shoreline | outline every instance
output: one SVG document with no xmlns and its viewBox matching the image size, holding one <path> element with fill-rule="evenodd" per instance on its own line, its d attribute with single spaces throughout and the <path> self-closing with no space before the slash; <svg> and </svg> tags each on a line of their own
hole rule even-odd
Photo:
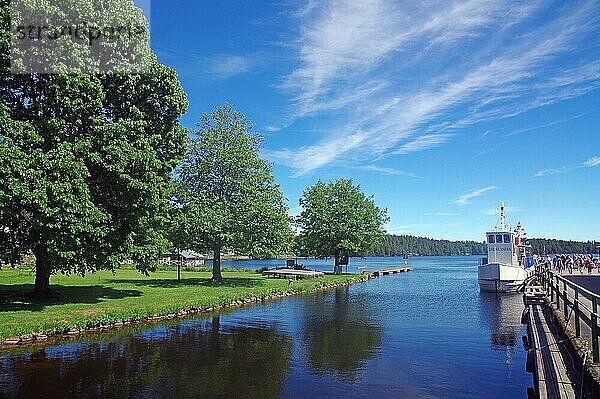
<svg viewBox="0 0 600 399">
<path fill-rule="evenodd" d="M 115 320 L 104 323 L 95 321 L 91 316 L 89 320 L 80 321 L 81 326 L 74 325 L 63 329 L 55 328 L 51 330 L 36 333 L 32 332 L 20 336 L 3 339 L 0 343 L 0 354 L 8 352 L 12 349 L 25 349 L 37 346 L 44 346 L 64 342 L 87 335 L 97 335 L 105 332 L 116 331 L 125 327 L 151 325 L 167 320 L 183 319 L 186 317 L 211 313 L 216 311 L 233 309 L 254 304 L 307 294 L 312 294 L 337 288 L 346 287 L 352 284 L 365 282 L 371 279 L 368 275 L 357 274 L 355 279 L 339 283 L 328 283 L 315 287 L 302 288 L 295 290 L 295 285 L 290 285 L 285 291 L 259 296 L 248 293 L 247 298 L 241 298 L 229 302 L 225 301 L 214 306 L 186 308 L 182 305 L 178 310 L 167 312 L 158 312 L 157 314 L 140 317 L 131 317 L 115 316 Z"/>
</svg>

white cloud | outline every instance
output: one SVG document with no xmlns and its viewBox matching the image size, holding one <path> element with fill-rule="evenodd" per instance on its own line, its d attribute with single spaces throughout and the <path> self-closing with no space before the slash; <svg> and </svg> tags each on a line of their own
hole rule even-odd
<svg viewBox="0 0 600 399">
<path fill-rule="evenodd" d="M 231 77 L 248 72 L 253 64 L 253 62 L 250 57 L 235 55 L 219 54 L 221 55 L 216 55 L 208 59 L 204 72 L 214 79 L 221 80 L 225 80 Z"/>
<path fill-rule="evenodd" d="M 600 156 L 595 156 L 585 161 L 583 165 L 586 167 L 593 167 L 600 166 Z"/>
<path fill-rule="evenodd" d="M 500 212 L 499 208 L 489 208 L 482 211 L 483 214 L 489 216 L 496 216 L 500 214 Z M 509 215 L 514 213 L 523 212 L 522 208 L 516 207 L 505 207 L 505 211 L 507 215 Z"/>
<path fill-rule="evenodd" d="M 600 166 L 600 156 L 595 156 L 581 163 L 573 165 L 566 166 L 558 168 L 553 168 L 541 170 L 535 173 L 533 177 L 544 177 L 544 176 L 560 174 L 572 171 L 583 168 L 588 168 Z"/>
<path fill-rule="evenodd" d="M 472 199 L 482 195 L 487 192 L 497 189 L 499 187 L 493 186 L 489 186 L 484 188 L 474 190 L 470 192 L 466 193 L 462 195 L 458 198 L 453 201 L 456 205 L 463 206 L 468 205 L 471 201 Z"/>
<path fill-rule="evenodd" d="M 383 167 L 373 165 L 370 165 L 361 167 L 358 168 L 367 171 L 369 171 L 381 173 L 386 175 L 390 175 L 405 176 L 413 178 L 417 178 L 420 177 L 412 173 L 393 168 Z"/>
<path fill-rule="evenodd" d="M 521 22 L 538 16 L 546 3 L 542 0 L 527 3 L 473 0 L 459 3 L 395 2 L 388 0 L 340 0 L 320 3 L 312 2 L 300 13 L 301 29 L 298 44 L 299 65 L 284 80 L 282 88 L 293 97 L 292 120 L 333 110 L 346 122 L 344 127 L 327 132 L 318 143 L 285 152 L 286 157 L 292 154 L 303 162 L 287 162 L 300 176 L 360 152 L 366 159 L 374 159 L 426 149 L 449 142 L 453 134 L 432 130 L 432 125 L 455 129 L 483 121 L 503 118 L 580 95 L 600 86 L 600 65 L 594 57 L 579 56 L 568 65 L 552 62 L 560 55 L 581 52 L 587 37 L 598 27 L 598 18 L 588 17 L 598 14 L 598 2 L 585 2 L 565 8 L 532 30 Z M 405 74 L 410 80 L 401 80 Z"/>
<path fill-rule="evenodd" d="M 580 118 L 586 115 L 586 113 L 582 113 L 571 117 L 558 120 L 539 125 L 531 127 L 518 129 L 506 135 L 510 136 L 531 131 L 533 131 L 562 124 L 569 121 Z"/>
<path fill-rule="evenodd" d="M 329 140 L 319 146 L 307 146 L 294 151 L 286 149 L 280 150 L 263 151 L 266 157 L 278 163 L 292 167 L 296 171 L 295 176 L 301 176 L 332 162 L 342 155 L 361 145 L 364 141 L 366 137 L 363 132 L 358 132 L 350 136 L 340 135 L 337 138 Z"/>
<path fill-rule="evenodd" d="M 424 212 L 424 216 L 458 216 L 458 214 L 457 213 L 443 212 L 426 212 L 425 214 Z"/>
<path fill-rule="evenodd" d="M 276 132 L 281 130 L 281 128 L 276 126 L 270 125 L 269 125 L 265 127 L 265 130 L 268 132 Z"/>
<path fill-rule="evenodd" d="M 440 145 L 448 141 L 453 135 L 451 134 L 433 134 L 429 135 L 425 135 L 418 137 L 412 141 L 404 144 L 398 149 L 393 152 L 393 154 L 407 154 L 413 152 L 420 151 L 432 148 Z"/>
<path fill-rule="evenodd" d="M 555 168 L 549 168 L 551 169 L 547 169 L 541 170 L 535 173 L 534 177 L 541 177 L 545 176 L 558 174 L 566 172 L 572 169 L 573 168 L 563 168 L 559 169 Z"/>
</svg>

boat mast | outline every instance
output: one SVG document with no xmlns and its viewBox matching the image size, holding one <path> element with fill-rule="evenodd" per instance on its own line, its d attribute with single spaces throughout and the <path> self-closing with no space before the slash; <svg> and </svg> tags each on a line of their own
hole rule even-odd
<svg viewBox="0 0 600 399">
<path fill-rule="evenodd" d="M 503 230 L 511 229 L 507 222 L 506 219 L 505 210 L 505 206 L 504 202 L 501 202 L 500 209 L 500 228 Z"/>
</svg>

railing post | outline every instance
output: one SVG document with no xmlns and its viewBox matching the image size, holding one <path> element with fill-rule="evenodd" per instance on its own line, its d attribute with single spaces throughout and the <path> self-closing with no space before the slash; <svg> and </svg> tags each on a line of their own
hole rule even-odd
<svg viewBox="0 0 600 399">
<path fill-rule="evenodd" d="M 552 274 L 549 272 L 546 273 L 546 278 L 547 290 L 550 291 L 551 301 L 551 303 L 554 302 L 554 294 L 552 280 Z"/>
<path fill-rule="evenodd" d="M 566 320 L 568 316 L 568 304 L 567 285 L 566 280 L 563 280 L 563 302 L 564 306 L 563 311 L 565 319 Z"/>
<path fill-rule="evenodd" d="M 556 301 L 557 309 L 560 309 L 560 286 L 558 276 L 555 276 L 556 280 Z"/>
<path fill-rule="evenodd" d="M 592 352 L 594 364 L 599 362 L 599 360 L 598 333 L 598 314 L 597 316 L 598 306 L 597 297 L 594 295 L 592 298 L 592 308 L 591 321 L 592 343 Z"/>
<path fill-rule="evenodd" d="M 581 335 L 580 323 L 579 306 L 579 290 L 577 286 L 575 286 L 574 300 L 573 309 L 575 317 L 575 331 L 576 337 L 580 337 Z"/>
</svg>

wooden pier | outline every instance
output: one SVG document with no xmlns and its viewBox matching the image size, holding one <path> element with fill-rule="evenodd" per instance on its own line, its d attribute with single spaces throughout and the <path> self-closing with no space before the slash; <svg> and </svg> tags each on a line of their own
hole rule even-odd
<svg viewBox="0 0 600 399">
<path fill-rule="evenodd" d="M 373 278 L 387 275 L 401 273 L 411 271 L 413 270 L 413 267 L 409 266 L 403 266 L 401 267 L 397 267 L 378 270 L 368 270 L 362 271 L 362 274 L 369 276 L 371 278 Z"/>
<path fill-rule="evenodd" d="M 541 399 L 575 399 L 579 398 L 579 387 L 577 371 L 573 367 L 573 360 L 565 344 L 567 340 L 555 324 L 551 309 L 546 302 L 546 292 L 542 286 L 527 286 L 524 292 L 524 301 L 526 308 L 526 320 L 528 327 L 527 354 L 527 370 L 533 373 L 534 385 L 534 397 Z"/>
</svg>

